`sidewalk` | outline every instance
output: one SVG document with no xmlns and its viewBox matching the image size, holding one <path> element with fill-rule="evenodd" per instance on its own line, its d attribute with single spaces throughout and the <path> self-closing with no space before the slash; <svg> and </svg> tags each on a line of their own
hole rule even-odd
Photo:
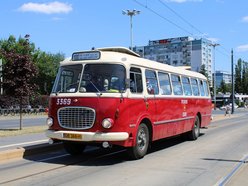
<svg viewBox="0 0 248 186">
<path fill-rule="evenodd" d="M 234 113 L 229 115 L 225 115 L 225 111 L 221 110 L 213 110 L 212 113 L 213 118 L 212 121 L 213 122 L 225 119 L 234 118 L 236 118 L 244 115 L 248 115 L 248 109 L 238 108 L 237 110 L 236 108 Z"/>
<path fill-rule="evenodd" d="M 232 115 L 232 113 L 229 117 L 229 115 L 224 116 L 226 115 L 222 114 L 224 115 L 220 114 L 218 115 L 214 115 L 212 121 L 213 122 L 226 119 L 236 118 L 240 116 L 242 116 L 242 114 L 236 114 Z"/>
</svg>

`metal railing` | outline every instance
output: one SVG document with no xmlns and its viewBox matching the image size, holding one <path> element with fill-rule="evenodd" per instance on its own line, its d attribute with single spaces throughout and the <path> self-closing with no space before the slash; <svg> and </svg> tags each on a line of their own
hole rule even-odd
<svg viewBox="0 0 248 186">
<path fill-rule="evenodd" d="M 23 109 L 22 110 L 22 115 L 39 115 L 47 113 L 47 110 L 43 108 L 42 109 L 40 108 L 33 108 L 29 109 L 25 108 Z M 1 108 L 0 111 L 0 116 L 15 116 L 20 115 L 20 109 L 6 108 Z"/>
</svg>

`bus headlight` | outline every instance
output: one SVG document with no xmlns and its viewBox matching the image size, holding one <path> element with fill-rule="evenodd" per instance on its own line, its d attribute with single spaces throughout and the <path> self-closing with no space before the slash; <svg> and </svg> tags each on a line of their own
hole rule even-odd
<svg viewBox="0 0 248 186">
<path fill-rule="evenodd" d="M 103 128 L 108 129 L 110 129 L 112 126 L 113 128 L 114 120 L 110 118 L 105 118 L 102 122 L 102 124 Z"/>
<path fill-rule="evenodd" d="M 53 119 L 49 117 L 49 119 L 48 117 L 46 123 L 50 128 L 53 124 Z"/>
</svg>

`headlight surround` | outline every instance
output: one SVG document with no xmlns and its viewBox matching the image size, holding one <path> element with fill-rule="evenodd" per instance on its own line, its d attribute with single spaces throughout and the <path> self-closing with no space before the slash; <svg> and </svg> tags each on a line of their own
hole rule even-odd
<svg viewBox="0 0 248 186">
<path fill-rule="evenodd" d="M 53 118 L 49 117 L 49 119 L 48 117 L 46 123 L 47 125 L 47 126 L 51 127 L 53 124 Z"/>
<path fill-rule="evenodd" d="M 102 122 L 102 127 L 106 129 L 108 129 L 112 128 L 114 124 L 114 120 L 110 118 L 105 118 Z"/>
</svg>

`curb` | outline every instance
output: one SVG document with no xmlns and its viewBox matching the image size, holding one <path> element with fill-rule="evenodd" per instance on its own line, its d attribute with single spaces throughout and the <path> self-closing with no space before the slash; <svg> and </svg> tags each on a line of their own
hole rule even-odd
<svg viewBox="0 0 248 186">
<path fill-rule="evenodd" d="M 23 147 L 19 147 L 15 149 L 6 150 L 1 152 L 0 153 L 0 162 L 2 162 L 14 159 L 20 159 L 24 158 L 28 156 L 40 154 L 46 153 L 54 151 L 58 151 L 58 150 L 62 149 L 63 145 L 62 143 L 50 144 L 45 143 L 45 144 L 34 145 L 32 146 Z"/>
</svg>

